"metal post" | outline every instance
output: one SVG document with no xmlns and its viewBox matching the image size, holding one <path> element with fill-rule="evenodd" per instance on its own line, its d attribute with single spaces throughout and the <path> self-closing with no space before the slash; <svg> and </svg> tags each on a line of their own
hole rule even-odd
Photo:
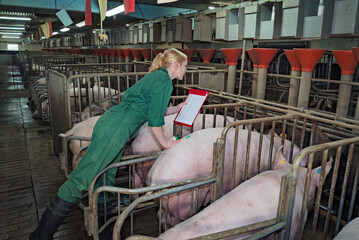
<svg viewBox="0 0 359 240">
<path fill-rule="evenodd" d="M 237 66 L 235 65 L 229 65 L 228 68 L 228 74 L 227 83 L 227 87 L 226 91 L 229 93 L 230 93 L 234 94 L 235 86 L 235 82 L 236 70 Z"/>
<path fill-rule="evenodd" d="M 312 76 L 312 72 L 302 72 L 300 83 L 300 85 L 298 101 L 297 107 L 300 108 L 308 108 L 309 100 L 311 85 Z"/>
<path fill-rule="evenodd" d="M 352 85 L 340 84 L 338 98 L 336 113 L 341 117 L 347 117 L 348 113 L 349 104 L 351 95 L 351 91 Z M 346 82 L 352 82 L 353 78 L 353 75 L 343 74 L 341 74 L 341 81 Z"/>
<path fill-rule="evenodd" d="M 290 81 L 290 85 L 288 101 L 288 105 L 291 106 L 297 106 L 298 96 L 299 90 L 299 86 L 300 82 L 299 79 L 295 78 L 291 78 Z M 302 72 L 293 70 L 291 72 L 291 76 L 300 76 Z"/>
<path fill-rule="evenodd" d="M 245 59 L 246 45 L 246 39 L 243 40 L 242 53 L 242 57 L 240 70 L 241 70 L 240 74 L 240 78 L 239 87 L 238 95 L 241 95 L 242 89 L 243 79 L 244 63 Z"/>
<path fill-rule="evenodd" d="M 128 69 L 130 69 L 128 64 L 125 65 L 125 70 L 126 72 L 130 72 L 130 70 Z M 129 62 L 129 58 L 127 56 L 125 59 L 126 64 L 127 63 Z"/>
<path fill-rule="evenodd" d="M 252 97 L 255 98 L 257 97 L 257 90 L 258 76 L 258 72 L 259 68 L 258 67 L 254 67 L 253 70 L 254 74 L 253 72 L 252 83 Z"/>
<path fill-rule="evenodd" d="M 182 125 L 181 125 L 174 123 L 173 124 L 173 135 L 175 136 L 180 135 L 178 136 L 182 136 Z"/>
<path fill-rule="evenodd" d="M 354 119 L 357 120 L 359 120 L 359 93 L 358 96 L 356 107 L 356 110 Z"/>
<path fill-rule="evenodd" d="M 259 99 L 265 99 L 266 87 L 267 74 L 268 70 L 267 68 L 259 68 L 258 75 L 257 92 L 257 96 L 255 96 Z"/>
</svg>

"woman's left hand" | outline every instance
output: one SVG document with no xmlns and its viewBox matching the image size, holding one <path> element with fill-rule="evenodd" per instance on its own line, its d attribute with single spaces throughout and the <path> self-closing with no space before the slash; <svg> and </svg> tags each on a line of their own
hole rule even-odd
<svg viewBox="0 0 359 240">
<path fill-rule="evenodd" d="M 183 102 L 181 103 L 177 105 L 176 104 L 177 112 L 185 105 L 187 105 L 187 102 Z"/>
</svg>

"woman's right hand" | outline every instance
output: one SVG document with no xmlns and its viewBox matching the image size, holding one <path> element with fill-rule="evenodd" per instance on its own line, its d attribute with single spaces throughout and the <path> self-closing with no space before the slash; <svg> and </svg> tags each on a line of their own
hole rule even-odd
<svg viewBox="0 0 359 240">
<path fill-rule="evenodd" d="M 172 136 L 167 140 L 166 145 L 167 146 L 163 146 L 167 149 L 170 148 L 177 144 L 181 141 L 181 139 L 175 140 L 174 141 L 174 136 Z"/>
</svg>

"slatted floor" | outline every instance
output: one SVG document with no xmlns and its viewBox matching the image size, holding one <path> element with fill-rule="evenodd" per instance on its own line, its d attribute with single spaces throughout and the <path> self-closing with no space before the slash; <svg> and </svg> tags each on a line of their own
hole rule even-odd
<svg viewBox="0 0 359 240">
<path fill-rule="evenodd" d="M 36 228 L 38 221 L 51 199 L 56 193 L 58 188 L 65 180 L 64 175 L 59 166 L 59 160 L 51 155 L 51 139 L 48 133 L 49 125 L 33 119 L 32 114 L 26 103 L 28 100 L 28 90 L 24 88 L 18 67 L 4 66 L 0 67 L 1 76 L 0 74 L 0 209 L 1 213 L 0 224 L 0 239 L 27 239 L 28 235 Z M 58 239 L 90 239 L 84 230 L 83 223 L 83 213 L 78 207 L 74 207 L 53 238 Z"/>
</svg>

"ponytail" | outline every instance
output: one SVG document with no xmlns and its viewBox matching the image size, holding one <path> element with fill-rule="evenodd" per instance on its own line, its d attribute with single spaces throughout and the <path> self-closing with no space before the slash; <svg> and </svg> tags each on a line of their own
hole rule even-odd
<svg viewBox="0 0 359 240">
<path fill-rule="evenodd" d="M 172 48 L 167 50 L 163 52 L 165 53 L 159 53 L 155 58 L 149 70 L 149 72 L 152 72 L 159 69 L 163 67 L 167 67 L 171 64 L 177 62 L 182 63 L 186 61 L 187 60 L 187 56 L 185 54 L 174 48 Z"/>
</svg>

